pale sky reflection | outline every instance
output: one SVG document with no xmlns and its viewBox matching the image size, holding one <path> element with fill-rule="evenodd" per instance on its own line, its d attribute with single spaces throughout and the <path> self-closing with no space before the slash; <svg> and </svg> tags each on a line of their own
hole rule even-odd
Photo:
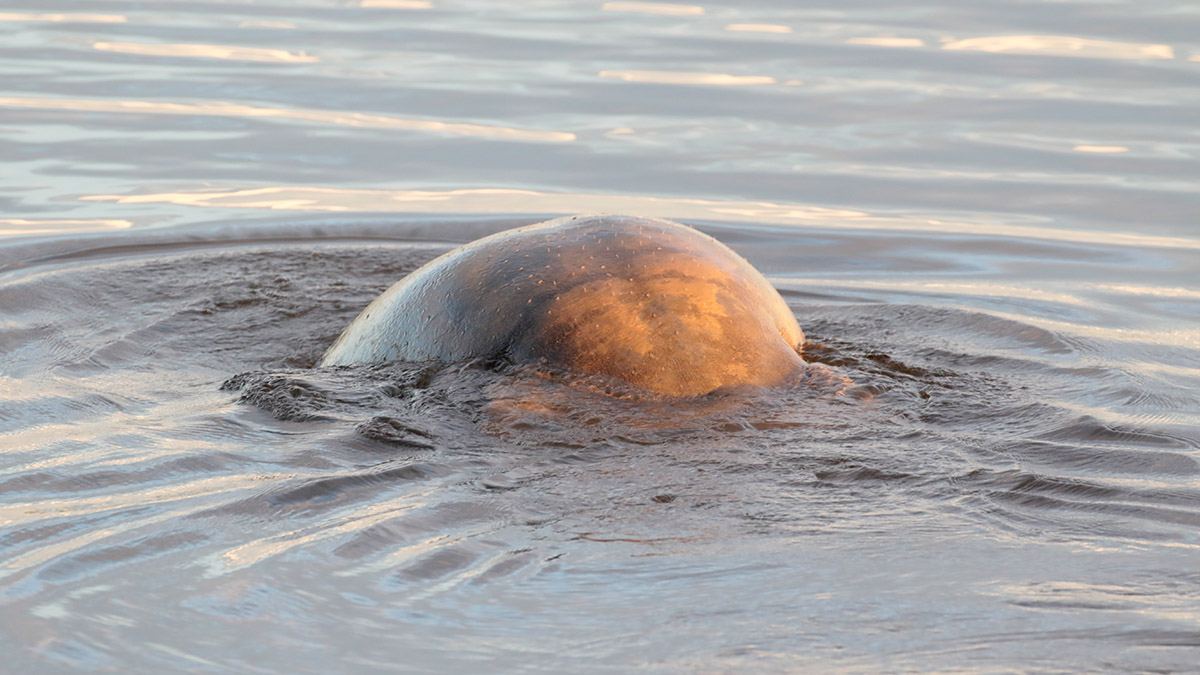
<svg viewBox="0 0 1200 675">
<path fill-rule="evenodd" d="M 297 27 L 294 23 L 286 21 L 264 20 L 244 20 L 238 24 L 238 28 L 261 28 L 287 30 L 294 29 Z"/>
<path fill-rule="evenodd" d="M 597 73 L 600 77 L 624 80 L 628 82 L 662 84 L 734 86 L 773 84 L 777 81 L 772 76 L 744 76 L 716 73 L 677 71 L 610 70 L 604 70 Z"/>
<path fill-rule="evenodd" d="M 1164 330 L 1117 328 L 1100 325 L 1093 325 L 1056 320 L 1038 316 L 1000 312 L 991 312 L 994 316 L 1033 325 L 1053 332 L 1073 334 L 1085 337 L 1111 340 L 1122 342 L 1142 342 L 1151 344 L 1175 346 L 1191 348 L 1200 348 L 1200 329 L 1186 328 Z M 1116 411 L 1109 411 L 1110 414 L 1120 414 Z"/>
<path fill-rule="evenodd" d="M 1092 284 L 1089 288 L 1097 290 L 1118 293 L 1142 296 L 1153 296 L 1163 298 L 1179 298 L 1200 300 L 1200 290 L 1187 288 L 1164 288 L 1142 285 L 1098 284 Z"/>
<path fill-rule="evenodd" d="M 634 2 L 606 2 L 600 7 L 603 11 L 639 13 L 675 16 L 701 15 L 705 14 L 705 9 L 701 6 L 666 3 Z"/>
<path fill-rule="evenodd" d="M 947 41 L 941 49 L 953 51 L 973 51 L 1006 54 L 1044 55 L 1115 59 L 1173 59 L 1175 54 L 1171 46 L 1159 44 L 1118 42 L 1068 36 L 1041 35 L 1016 35 L 983 37 Z"/>
<path fill-rule="evenodd" d="M 252 541 L 227 551 L 221 555 L 224 571 L 245 567 L 300 546 L 350 533 L 363 531 L 379 523 L 396 517 L 400 514 L 427 505 L 422 500 L 432 490 L 426 489 L 409 495 L 398 502 L 392 501 L 363 508 L 343 517 L 340 523 L 322 522 L 319 526 L 277 534 Z M 438 535 L 433 542 L 441 541 L 445 535 Z M 423 550 L 429 547 L 418 547 Z"/>
<path fill-rule="evenodd" d="M 159 44 L 108 42 L 94 42 L 93 48 L 102 51 L 147 56 L 156 56 L 212 59 L 257 62 L 296 63 L 311 63 L 319 61 L 317 57 L 308 55 L 303 52 L 294 52 L 283 50 L 234 46 L 195 44 Z"/>
<path fill-rule="evenodd" d="M 1093 584 L 1062 581 L 1043 581 L 1045 582 L 999 585 L 993 594 L 1002 602 L 1031 607 L 1078 608 L 1102 608 L 1110 612 L 1116 608 L 1125 615 L 1140 621 L 1157 620 L 1178 621 L 1190 626 L 1195 625 L 1200 618 L 1194 608 L 1195 597 L 1188 593 L 1149 592 L 1136 583 Z M 1151 490 L 1161 485 L 1157 480 L 1134 479 L 1127 477 L 1119 479 L 1106 476 L 1106 481 L 1133 489 Z M 1076 542 L 1072 544 L 1089 551 L 1127 555 L 1129 550 L 1122 547 L 1098 545 L 1091 542 Z M 1196 544 L 1185 542 L 1170 542 L 1171 547 L 1195 548 Z M 1191 512 L 1164 510 L 1160 513 L 1176 513 L 1188 519 Z M 1132 423 L 1140 426 L 1145 420 L 1134 419 Z M 1138 542 L 1138 547 L 1144 546 L 1146 542 Z"/>
<path fill-rule="evenodd" d="M 891 292 L 902 291 L 917 293 L 942 294 L 949 296 L 965 296 L 1011 298 L 1018 298 L 1032 301 L 1064 304 L 1078 306 L 1093 306 L 1093 303 L 1070 293 L 1051 291 L 1041 288 L 1017 286 L 1009 284 L 964 282 L 916 281 L 909 282 L 893 279 L 879 280 L 823 279 L 802 279 L 788 278 L 786 284 L 790 287 L 811 287 L 816 286 L 858 288 Z"/>
<path fill-rule="evenodd" d="M 576 140 L 574 133 L 542 130 L 520 129 L 490 125 L 401 118 L 384 115 L 352 112 L 259 107 L 227 102 L 182 103 L 161 101 L 128 101 L 109 99 L 81 99 L 26 97 L 0 97 L 0 107 L 111 113 L 171 115 L 195 115 L 219 117 L 267 118 L 352 127 L 404 130 L 507 140 L 546 142 L 567 142 Z"/>
<path fill-rule="evenodd" d="M 206 503 L 182 505 L 166 508 L 161 505 L 205 497 L 216 494 L 228 494 L 238 490 L 261 487 L 261 482 L 266 476 L 248 475 L 206 479 L 160 489 L 104 497 L 66 500 L 42 501 L 32 504 L 15 504 L 10 507 L 0 507 L 0 522 L 10 526 L 54 518 L 93 517 L 97 514 L 132 507 L 142 508 L 155 507 L 153 515 L 128 521 L 116 527 L 97 529 L 44 546 L 36 547 L 21 555 L 4 561 L 0 567 L 0 578 L 4 578 L 41 564 L 46 561 L 83 548 L 97 541 L 132 530 L 168 520 L 183 518 L 211 507 Z M 289 478 L 293 476 L 271 476 L 268 478 Z"/>
<path fill-rule="evenodd" d="M 942 233 L 962 235 L 1034 239 L 1116 246 L 1200 249 L 1200 238 L 1194 239 L 1119 232 L 1087 231 L 1035 226 L 946 221 L 918 216 L 879 216 L 855 210 L 767 202 L 655 197 L 638 195 L 554 193 L 504 188 L 480 188 L 437 191 L 421 190 L 356 189 L 298 186 L 273 186 L 246 189 L 116 195 L 89 195 L 80 197 L 81 201 L 112 202 L 124 205 L 164 203 L 197 207 L 244 208 L 322 212 L 375 211 L 441 213 L 636 213 L 644 216 L 683 219 L 702 219 L 844 229 Z"/>
<path fill-rule="evenodd" d="M 396 190 L 361 188 L 357 189 L 295 186 L 273 186 L 229 191 L 174 192 L 130 195 L 92 195 L 80 197 L 81 201 L 109 201 L 125 205 L 161 203 L 203 207 L 244 208 L 314 211 L 393 211 L 478 213 L 625 212 L 658 217 L 709 218 L 743 209 L 756 209 L 765 212 L 773 208 L 780 209 L 788 221 L 805 221 L 868 217 L 864 212 L 799 205 L 777 205 L 764 202 L 737 202 L 627 195 L 556 193 L 504 188 L 484 188 L 449 190 Z"/>
<path fill-rule="evenodd" d="M 922 293 L 945 294 L 949 296 L 988 296 L 1002 298 L 1014 298 L 1086 307 L 1096 305 L 1092 302 L 1069 293 L 1047 291 L 1043 289 L 1000 284 L 937 282 L 904 282 L 893 279 L 881 280 L 867 280 L 800 278 L 789 277 L 784 279 L 772 278 L 776 286 L 810 289 L 820 287 L 845 288 L 858 288 L 888 292 L 903 291 Z M 1020 323 L 1030 324 L 1053 332 L 1126 342 L 1137 341 L 1156 344 L 1189 347 L 1200 346 L 1200 329 L 1188 328 L 1176 328 L 1164 330 L 1119 328 L 1053 319 L 1032 315 L 990 310 L 988 314 Z"/>
<path fill-rule="evenodd" d="M 241 475 L 202 479 L 183 484 L 132 492 L 88 498 L 77 498 L 39 501 L 34 504 L 24 504 L 18 503 L 0 506 L 0 522 L 9 526 L 41 520 L 50 517 L 69 517 L 91 515 L 132 506 L 145 507 L 152 505 L 235 491 L 248 487 L 260 487 L 263 475 Z"/>
</svg>

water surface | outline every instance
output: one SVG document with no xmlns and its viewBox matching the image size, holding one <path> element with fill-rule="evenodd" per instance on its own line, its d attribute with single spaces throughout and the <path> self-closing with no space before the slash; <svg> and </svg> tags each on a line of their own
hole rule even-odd
<svg viewBox="0 0 1200 675">
<path fill-rule="evenodd" d="M 0 405 L 0 648 L 14 670 L 445 671 L 1124 671 L 1189 672 L 1200 659 L 1200 251 L 1196 113 L 1200 98 L 1200 12 L 1183 2 L 925 2 L 893 9 L 870 3 L 496 3 L 371 0 L 297 3 L 107 2 L 7 7 L 0 14 Z M 491 363 L 403 364 L 344 370 L 312 367 L 344 326 L 381 290 L 455 244 L 554 215 L 617 211 L 682 220 L 726 241 L 772 279 L 805 329 L 810 376 L 800 387 L 665 401 L 592 380 Z"/>
</svg>

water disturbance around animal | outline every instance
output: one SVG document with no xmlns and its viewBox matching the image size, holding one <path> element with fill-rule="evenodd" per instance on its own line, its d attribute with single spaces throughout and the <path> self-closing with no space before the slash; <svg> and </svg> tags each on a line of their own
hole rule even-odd
<svg viewBox="0 0 1200 675">
<path fill-rule="evenodd" d="M 364 1 L 359 3 L 174 3 L 4 8 L 0 18 L 0 430 L 0 652 L 12 671 L 387 672 L 1000 672 L 1193 671 L 1200 657 L 1200 249 L 1194 116 L 1200 82 L 1198 15 L 1184 3 L 923 3 L 899 9 L 801 4 L 542 3 L 504 10 L 490 3 Z M 602 212 L 673 218 L 714 236 L 750 261 L 780 292 L 805 333 L 803 378 L 785 387 L 663 398 L 607 378 L 494 359 L 317 368 L 322 355 L 365 305 L 412 270 L 465 242 L 552 216 Z"/>
</svg>

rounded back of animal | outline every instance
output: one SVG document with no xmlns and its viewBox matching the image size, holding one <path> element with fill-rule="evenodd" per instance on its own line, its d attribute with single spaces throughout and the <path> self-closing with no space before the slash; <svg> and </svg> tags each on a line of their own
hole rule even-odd
<svg viewBox="0 0 1200 675">
<path fill-rule="evenodd" d="M 578 372 L 604 374 L 660 394 L 690 397 L 737 385 L 772 386 L 782 383 L 805 366 L 798 353 L 804 335 L 783 299 L 758 271 L 722 243 L 689 227 L 663 220 L 615 216 L 568 217 L 495 234 L 453 250 L 425 265 L 383 293 L 360 314 L 322 358 L 322 367 L 394 361 L 450 361 L 504 356 L 518 362 L 543 362 Z"/>
</svg>

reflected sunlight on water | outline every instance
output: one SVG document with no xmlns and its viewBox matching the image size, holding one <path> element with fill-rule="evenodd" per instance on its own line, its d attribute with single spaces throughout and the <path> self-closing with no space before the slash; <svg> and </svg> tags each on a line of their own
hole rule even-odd
<svg viewBox="0 0 1200 675">
<path fill-rule="evenodd" d="M 866 212 L 834 209 L 808 205 L 665 198 L 608 194 L 561 194 L 499 188 L 483 188 L 442 191 L 418 191 L 326 188 L 298 186 L 278 186 L 242 190 L 126 195 L 87 195 L 79 198 L 83 201 L 111 201 L 120 204 L 142 204 L 165 203 L 193 206 L 308 211 L 398 211 L 432 213 L 512 213 L 521 209 L 546 213 L 634 213 L 650 216 L 797 225 L 827 226 L 834 222 L 841 228 L 951 233 L 1151 247 L 1200 248 L 1200 240 L 1183 237 L 1167 237 L 1145 234 L 1079 231 L 1039 226 L 1004 225 L 982 222 L 958 222 L 914 217 L 873 215 Z"/>
<path fill-rule="evenodd" d="M 125 54 L 190 58 L 204 58 L 258 62 L 297 63 L 313 63 L 320 59 L 301 52 L 292 52 L 283 50 L 215 45 L 187 44 L 162 44 L 95 42 L 92 46 L 96 50 Z"/>
<path fill-rule="evenodd" d="M 99 23 L 123 23 L 127 21 L 125 16 L 112 14 L 64 13 L 22 13 L 0 12 L 0 21 L 43 22 Z"/>
<path fill-rule="evenodd" d="M 606 2 L 600 7 L 605 11 L 639 13 L 670 16 L 696 16 L 705 14 L 705 9 L 701 6 L 666 3 L 634 2 Z"/>
<path fill-rule="evenodd" d="M 739 32 L 754 32 L 767 33 L 788 34 L 792 32 L 791 28 L 787 26 L 772 24 L 730 24 L 726 26 L 726 31 Z"/>
<path fill-rule="evenodd" d="M 1069 36 L 1043 35 L 1017 35 L 1008 36 L 982 37 L 949 41 L 942 45 L 942 49 L 953 51 L 975 51 L 1006 54 L 1043 54 L 1059 56 L 1114 59 L 1174 59 L 1174 51 L 1170 46 L 1159 44 L 1140 44 L 1088 39 Z"/>
<path fill-rule="evenodd" d="M 9 107 L 118 113 L 167 115 L 195 115 L 229 117 L 260 117 L 345 126 L 398 129 L 455 135 L 551 142 L 565 142 L 575 140 L 575 135 L 567 132 L 541 131 L 485 125 L 399 118 L 355 112 L 266 108 L 222 102 L 179 103 L 175 102 L 26 98 L 14 98 L 0 97 L 0 107 Z"/>
<path fill-rule="evenodd" d="M 102 219 L 42 219 L 0 218 L 0 236 L 7 235 L 19 235 L 42 234 L 61 232 L 102 230 L 109 229 L 123 229 L 131 227 L 132 223 L 128 220 Z"/>
<path fill-rule="evenodd" d="M 603 70 L 598 73 L 599 77 L 619 79 L 630 82 L 662 84 L 703 85 L 730 86 L 747 85 L 775 84 L 775 78 L 768 76 L 744 76 L 714 73 L 670 71 Z"/>
<path fill-rule="evenodd" d="M 918 38 L 888 37 L 854 37 L 846 40 L 846 44 L 904 48 L 917 47 L 922 47 L 925 45 L 924 41 Z"/>
</svg>

